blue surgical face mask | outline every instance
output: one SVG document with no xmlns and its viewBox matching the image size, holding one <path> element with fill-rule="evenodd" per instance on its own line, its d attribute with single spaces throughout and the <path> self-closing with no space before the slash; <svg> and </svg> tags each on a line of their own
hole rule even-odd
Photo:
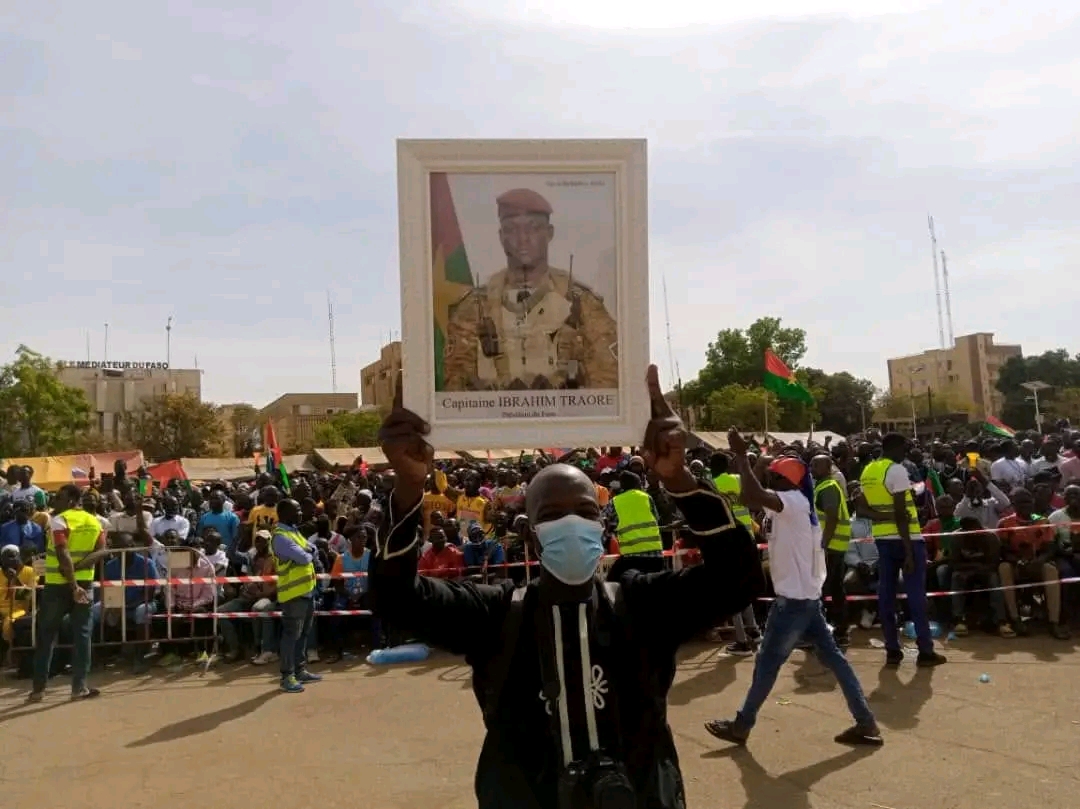
<svg viewBox="0 0 1080 809">
<path fill-rule="evenodd" d="M 579 585 L 588 581 L 595 573 L 603 553 L 603 526 L 600 522 L 571 514 L 559 519 L 537 524 L 535 529 L 541 550 L 541 565 L 562 582 L 569 585 Z"/>
</svg>

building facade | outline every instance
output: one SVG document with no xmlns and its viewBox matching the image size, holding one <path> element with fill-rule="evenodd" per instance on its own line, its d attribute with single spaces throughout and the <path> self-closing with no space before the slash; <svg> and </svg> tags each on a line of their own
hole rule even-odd
<svg viewBox="0 0 1080 809">
<path fill-rule="evenodd" d="M 83 391 L 92 408 L 91 426 L 107 438 L 118 440 L 129 438 L 129 430 L 135 419 L 155 397 L 167 394 L 190 394 L 201 402 L 201 370 L 170 368 L 164 363 L 119 363 L 74 362 L 58 364 L 57 377 L 63 384 Z"/>
<path fill-rule="evenodd" d="M 381 347 L 379 359 L 361 369 L 361 398 L 363 405 L 386 409 L 392 407 L 395 382 L 401 367 L 401 341 L 395 341 Z"/>
<path fill-rule="evenodd" d="M 312 448 L 314 444 L 315 429 L 337 413 L 358 411 L 357 393 L 286 393 L 260 410 L 258 414 L 259 425 L 265 425 L 268 420 L 272 420 L 279 445 L 286 452 Z"/>
<path fill-rule="evenodd" d="M 1001 367 L 1009 358 L 1022 355 L 1021 345 L 995 345 L 992 333 L 976 333 L 957 337 L 951 349 L 934 349 L 915 355 L 888 360 L 889 388 L 892 394 L 899 397 L 909 396 L 926 397 L 928 392 L 954 392 L 973 403 L 976 411 L 970 415 L 976 419 L 999 416 L 1005 397 L 995 389 Z"/>
</svg>

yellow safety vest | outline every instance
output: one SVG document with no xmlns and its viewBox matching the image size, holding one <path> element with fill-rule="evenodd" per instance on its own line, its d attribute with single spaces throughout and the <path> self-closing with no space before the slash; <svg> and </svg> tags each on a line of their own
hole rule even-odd
<svg viewBox="0 0 1080 809">
<path fill-rule="evenodd" d="M 663 551 L 663 547 L 658 523 L 653 513 L 650 496 L 642 490 L 634 489 L 617 494 L 612 501 L 618 520 L 616 531 L 621 555 Z"/>
<path fill-rule="evenodd" d="M 315 565 L 309 561 L 305 566 L 280 557 L 274 552 L 277 568 L 277 603 L 283 603 L 300 597 L 309 595 L 315 586 Z M 310 552 L 310 546 L 306 539 L 298 532 L 294 530 L 286 530 L 279 524 L 275 533 L 291 539 L 302 549 Z M 270 547 L 273 553 L 273 542 Z"/>
<path fill-rule="evenodd" d="M 846 495 L 838 482 L 831 477 L 822 481 L 815 486 L 815 504 L 821 492 L 834 487 L 839 495 L 839 503 L 836 528 L 833 537 L 828 544 L 828 550 L 847 551 L 851 537 L 851 524 Z M 826 513 L 818 507 L 817 512 L 822 530 L 824 530 L 826 522 Z"/>
<path fill-rule="evenodd" d="M 885 487 L 885 477 L 895 462 L 888 459 L 879 459 L 866 466 L 860 478 L 861 488 L 867 502 L 871 507 L 892 514 L 894 507 L 894 495 Z M 912 539 L 921 539 L 921 530 L 912 492 L 909 488 L 905 495 L 910 535 Z M 885 521 L 874 521 L 872 525 L 872 533 L 875 538 L 899 538 L 898 527 L 894 519 Z"/>
<path fill-rule="evenodd" d="M 100 523 L 95 516 L 81 509 L 69 509 L 59 515 L 68 526 L 67 548 L 74 566 L 94 551 L 102 529 Z M 46 551 L 45 584 L 68 584 L 60 570 L 59 563 L 53 538 L 50 533 Z M 93 582 L 95 569 L 91 568 L 76 570 L 74 574 L 76 582 Z"/>
<path fill-rule="evenodd" d="M 719 493 L 725 495 L 729 501 L 733 516 L 753 531 L 753 521 L 749 509 L 740 502 L 741 488 L 741 478 L 737 475 L 727 473 L 715 476 L 713 481 Z"/>
</svg>

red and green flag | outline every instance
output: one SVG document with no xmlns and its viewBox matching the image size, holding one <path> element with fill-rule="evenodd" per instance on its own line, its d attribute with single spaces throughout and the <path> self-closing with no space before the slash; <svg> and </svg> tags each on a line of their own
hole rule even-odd
<svg viewBox="0 0 1080 809">
<path fill-rule="evenodd" d="M 436 390 L 442 390 L 445 381 L 444 358 L 448 320 L 451 308 L 467 294 L 474 284 L 461 233 L 447 174 L 439 172 L 430 174 L 430 202 L 432 237 L 434 337 L 434 358 Z"/>
<path fill-rule="evenodd" d="M 777 395 L 778 398 L 802 402 L 806 404 L 813 404 L 815 400 L 809 390 L 798 383 L 794 374 L 771 349 L 766 349 L 764 361 L 764 368 L 763 387 Z"/>
<path fill-rule="evenodd" d="M 277 473 L 280 477 L 284 491 L 290 494 L 291 488 L 287 470 L 283 461 L 282 453 L 277 440 L 272 420 L 268 419 L 265 427 L 264 448 L 267 454 L 267 472 L 271 474 Z"/>
<path fill-rule="evenodd" d="M 1015 431 L 996 418 L 992 417 L 988 417 L 984 422 L 983 427 L 984 430 L 996 436 L 1003 438 L 1013 438 L 1015 435 Z"/>
</svg>

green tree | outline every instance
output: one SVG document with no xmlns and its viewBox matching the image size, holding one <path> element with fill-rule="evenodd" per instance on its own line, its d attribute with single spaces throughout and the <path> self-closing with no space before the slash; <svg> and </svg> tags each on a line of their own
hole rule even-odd
<svg viewBox="0 0 1080 809">
<path fill-rule="evenodd" d="M 232 406 L 229 419 L 231 427 L 231 443 L 230 450 L 236 458 L 251 457 L 259 446 L 260 434 L 256 408 L 249 404 L 237 404 Z"/>
<path fill-rule="evenodd" d="M 382 419 L 377 412 L 369 411 L 352 411 L 354 412 L 338 413 L 333 416 L 330 423 L 339 431 L 346 441 L 348 447 L 369 447 L 378 445 L 377 438 Z"/>
<path fill-rule="evenodd" d="M 934 414 L 940 416 L 947 413 L 975 413 L 975 406 L 964 394 L 956 390 L 948 389 L 932 393 L 932 398 L 922 394 L 914 396 L 914 409 L 918 418 L 926 418 L 931 416 L 931 402 Z M 904 393 L 896 394 L 886 391 L 874 402 L 873 417 L 874 421 L 911 418 L 913 401 L 911 395 Z"/>
<path fill-rule="evenodd" d="M 783 415 L 783 411 L 776 396 L 760 387 L 750 387 L 738 384 L 731 384 L 723 387 L 711 393 L 703 410 L 702 429 L 713 431 L 724 431 L 733 426 L 748 432 L 760 432 L 764 426 L 766 400 L 768 403 L 770 424 L 776 424 Z"/>
<path fill-rule="evenodd" d="M 705 365 L 696 379 L 683 387 L 684 402 L 689 406 L 701 406 L 706 404 L 712 393 L 728 385 L 741 385 L 745 387 L 756 387 L 761 385 L 764 369 L 764 356 L 766 349 L 770 349 L 791 368 L 795 367 L 805 354 L 805 330 L 783 327 L 779 318 L 765 317 L 757 320 L 746 329 L 726 329 L 719 332 L 716 339 L 707 347 Z"/>
<path fill-rule="evenodd" d="M 797 373 L 801 380 L 814 394 L 818 418 L 813 422 L 816 428 L 845 435 L 849 435 L 862 430 L 864 422 L 868 425 L 873 416 L 874 384 L 868 380 L 856 378 L 848 372 L 830 374 L 818 369 L 806 368 Z M 801 424 L 797 429 L 804 429 L 810 425 Z"/>
<path fill-rule="evenodd" d="M 325 422 L 316 426 L 313 433 L 313 448 L 344 448 L 350 446 L 345 438 L 335 425 L 329 422 Z"/>
<path fill-rule="evenodd" d="M 90 424 L 91 406 L 82 390 L 66 386 L 57 378 L 55 362 L 21 344 L 13 362 L 0 368 L 0 456 L 37 455 L 68 452 Z"/>
<path fill-rule="evenodd" d="M 201 402 L 193 393 L 159 395 L 146 403 L 142 412 L 136 415 L 132 424 L 133 437 L 146 456 L 157 462 L 184 457 L 197 457 L 213 454 L 222 441 L 223 426 L 218 416 L 218 408 L 211 404 Z"/>
<path fill-rule="evenodd" d="M 1066 389 L 1080 387 L 1080 354 L 1073 359 L 1065 349 L 1058 349 L 1030 357 L 1012 357 L 1001 366 L 996 386 L 998 391 L 1004 395 L 1005 400 L 1000 419 L 1015 429 L 1029 429 L 1035 427 L 1035 417 L 1034 402 L 1027 399 L 1032 394 L 1021 386 L 1023 382 L 1040 381 L 1053 387 L 1039 394 L 1040 408 L 1049 414 L 1055 412 L 1054 402 Z"/>
<path fill-rule="evenodd" d="M 313 446 L 306 449 L 318 448 L 370 447 L 378 444 L 378 431 L 383 419 L 377 411 L 362 411 L 343 412 L 334 414 L 316 428 L 313 439 Z"/>
<path fill-rule="evenodd" d="M 1069 387 L 1055 390 L 1054 395 L 1045 409 L 1047 423 L 1051 424 L 1060 419 L 1068 419 L 1073 426 L 1080 424 L 1080 387 Z"/>
</svg>

